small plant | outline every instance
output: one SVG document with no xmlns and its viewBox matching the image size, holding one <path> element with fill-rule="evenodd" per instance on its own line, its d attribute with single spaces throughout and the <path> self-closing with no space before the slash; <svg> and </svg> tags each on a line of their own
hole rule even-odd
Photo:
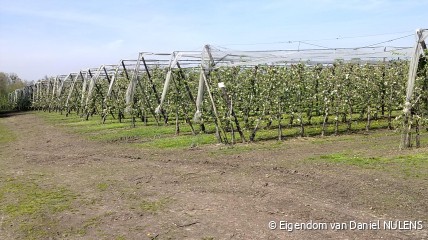
<svg viewBox="0 0 428 240">
<path fill-rule="evenodd" d="M 165 207 L 171 200 L 168 198 L 164 198 L 156 201 L 147 201 L 145 200 L 140 203 L 140 209 L 144 211 L 144 212 L 155 213 L 160 211 L 165 208 Z"/>
<path fill-rule="evenodd" d="M 106 191 L 108 189 L 109 185 L 108 183 L 100 183 L 97 185 L 97 189 L 101 191 Z"/>
</svg>

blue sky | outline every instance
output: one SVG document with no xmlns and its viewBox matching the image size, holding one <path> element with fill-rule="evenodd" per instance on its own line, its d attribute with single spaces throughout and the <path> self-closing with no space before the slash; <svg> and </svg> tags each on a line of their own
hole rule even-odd
<svg viewBox="0 0 428 240">
<path fill-rule="evenodd" d="M 0 71 L 17 73 L 21 78 L 28 80 L 38 80 L 45 75 L 52 76 L 76 71 L 105 64 L 117 63 L 121 59 L 136 59 L 139 51 L 158 52 L 171 52 L 175 50 L 199 50 L 206 43 L 240 50 L 269 49 L 297 49 L 299 40 L 306 42 L 300 44 L 300 48 L 313 48 L 312 44 L 329 47 L 349 47 L 364 46 L 412 34 L 418 28 L 428 28 L 428 1 L 399 0 L 300 0 L 288 1 L 270 0 L 266 1 L 256 0 L 220 0 L 214 1 L 176 0 L 106 1 L 75 0 L 71 1 L 61 0 L 25 0 L 0 0 Z M 387 44 L 395 46 L 413 46 L 415 37 L 410 36 Z"/>
</svg>

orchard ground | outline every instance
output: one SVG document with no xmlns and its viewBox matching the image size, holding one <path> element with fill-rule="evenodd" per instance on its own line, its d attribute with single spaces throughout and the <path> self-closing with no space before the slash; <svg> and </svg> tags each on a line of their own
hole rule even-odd
<svg viewBox="0 0 428 240">
<path fill-rule="evenodd" d="M 428 239 L 428 135 L 422 135 L 422 148 L 398 151 L 400 134 L 390 130 L 376 130 L 345 135 L 307 138 L 288 138 L 283 141 L 261 141 L 249 144 L 238 144 L 233 147 L 211 144 L 213 135 L 185 136 L 161 138 L 163 128 L 152 127 L 148 138 L 139 138 L 134 134 L 117 137 L 118 131 L 126 133 L 132 131 L 128 123 L 102 124 L 63 117 L 57 113 L 28 112 L 0 114 L 0 239 L 332 239 Z M 299 231 L 269 230 L 269 221 L 336 223 L 353 221 L 366 222 L 379 220 L 423 221 L 423 230 L 311 230 Z"/>
</svg>

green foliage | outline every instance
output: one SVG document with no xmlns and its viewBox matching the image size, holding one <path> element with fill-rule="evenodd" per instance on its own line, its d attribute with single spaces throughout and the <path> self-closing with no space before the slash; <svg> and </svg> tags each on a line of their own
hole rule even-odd
<svg viewBox="0 0 428 240">
<path fill-rule="evenodd" d="M 313 123 L 314 118 L 322 116 L 322 132 L 327 131 L 330 115 L 335 128 L 334 133 L 339 133 L 340 125 L 345 123 L 347 131 L 352 131 L 355 118 L 354 114 L 358 113 L 357 121 L 367 120 L 366 129 L 371 129 L 371 119 L 388 118 L 389 126 L 392 127 L 393 112 L 400 108 L 405 92 L 405 75 L 407 71 L 407 62 L 401 61 L 395 61 L 386 63 L 379 63 L 375 65 L 337 62 L 332 65 L 323 65 L 309 66 L 302 63 L 288 66 L 259 66 L 255 69 L 239 68 L 216 68 L 210 76 L 216 106 L 222 118 L 222 125 L 230 131 L 231 125 L 230 107 L 225 101 L 221 91 L 214 87 L 220 82 L 225 82 L 229 97 L 233 102 L 233 108 L 239 119 L 244 120 L 244 129 L 251 130 L 249 134 L 254 134 L 260 127 L 271 128 L 276 120 L 282 125 L 287 124 L 281 121 L 288 117 L 288 127 L 299 127 L 299 135 L 306 136 L 307 125 Z"/>
<path fill-rule="evenodd" d="M 30 103 L 28 96 L 24 97 L 24 91 L 22 90 L 27 84 L 22 80 L 14 73 L 8 74 L 0 71 L 0 111 L 3 110 L 20 109 L 18 110 L 25 109 L 29 109 Z M 14 97 L 15 95 L 18 101 L 12 102 L 10 98 Z M 17 90 L 17 93 L 14 91 Z"/>
<path fill-rule="evenodd" d="M 167 69 L 155 65 L 150 66 L 149 73 L 142 71 L 137 74 L 138 83 L 135 87 L 135 93 L 130 105 L 126 105 L 126 96 L 129 80 L 124 73 L 118 74 L 113 85 L 110 96 L 106 97 L 109 88 L 108 79 L 104 78 L 98 79 L 91 93 L 83 90 L 86 83 L 79 78 L 74 85 L 65 83 L 63 92 L 71 94 L 67 107 L 67 114 L 74 111 L 86 120 L 93 116 L 100 116 L 102 120 L 94 122 L 126 123 L 135 128 L 141 121 L 146 129 L 133 131 L 121 125 L 122 134 L 115 130 L 120 128 L 114 124 L 108 132 L 106 127 L 89 124 L 84 131 L 91 133 L 96 129 L 105 129 L 105 137 L 94 134 L 93 138 L 112 141 L 127 139 L 134 139 L 148 145 L 146 137 L 152 137 L 153 142 L 158 141 L 157 136 L 171 134 L 180 135 L 216 132 L 217 140 L 226 143 L 248 140 L 265 139 L 263 131 L 267 131 L 270 138 L 282 139 L 291 133 L 301 136 L 323 135 L 377 128 L 383 120 L 382 127 L 392 128 L 399 126 L 392 121 L 400 114 L 405 94 L 406 81 L 408 72 L 408 61 L 397 61 L 370 63 L 346 62 L 338 61 L 332 64 L 309 65 L 304 63 L 290 64 L 281 66 L 261 65 L 254 67 L 224 67 L 214 68 L 207 76 L 211 97 L 206 90 L 204 95 L 201 124 L 192 121 L 196 108 L 195 104 L 200 74 L 200 68 L 172 69 L 171 81 L 165 102 L 159 114 L 155 113 L 167 73 Z M 52 79 L 47 79 L 38 91 L 38 96 L 33 105 L 38 109 L 54 109 L 62 111 L 65 97 L 52 98 L 48 86 Z M 426 84 L 415 89 L 416 96 L 420 96 L 420 100 L 414 108 L 419 124 L 423 126 L 427 124 L 428 99 L 426 81 L 417 81 Z M 159 140 L 162 147 L 171 147 L 184 144 L 195 145 L 200 143 L 186 142 L 179 135 L 174 143 L 164 145 L 163 139 Z M 423 68 L 418 73 L 419 78 L 426 77 Z M 218 87 L 218 83 L 224 83 L 225 88 Z M 165 125 L 160 129 L 156 129 L 159 125 Z M 207 137 L 201 142 L 209 142 Z"/>
</svg>

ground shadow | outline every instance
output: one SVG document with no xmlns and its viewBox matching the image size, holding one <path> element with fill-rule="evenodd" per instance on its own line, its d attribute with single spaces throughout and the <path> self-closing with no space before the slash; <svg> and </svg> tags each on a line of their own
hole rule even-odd
<svg viewBox="0 0 428 240">
<path fill-rule="evenodd" d="M 14 116 L 19 115 L 23 115 L 29 113 L 28 111 L 19 111 L 14 110 L 10 111 L 0 111 L 0 118 L 5 118 Z"/>
</svg>

